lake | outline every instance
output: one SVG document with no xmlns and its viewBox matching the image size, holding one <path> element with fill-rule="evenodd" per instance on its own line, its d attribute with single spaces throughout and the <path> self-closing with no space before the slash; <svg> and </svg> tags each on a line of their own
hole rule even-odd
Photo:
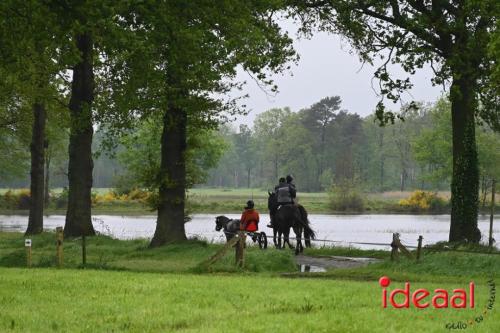
<svg viewBox="0 0 500 333">
<path fill-rule="evenodd" d="M 369 243 L 390 243 L 392 239 L 392 233 L 400 233 L 400 238 L 403 244 L 411 246 L 416 246 L 419 234 L 423 236 L 424 245 L 448 240 L 450 215 L 331 215 L 309 214 L 312 227 L 317 232 L 317 238 L 321 240 L 331 240 L 336 242 L 320 241 L 314 243 L 318 245 L 335 245 L 350 246 L 362 248 L 389 249 L 389 246 L 384 246 L 365 244 L 354 244 L 354 242 Z M 154 232 L 156 220 L 156 216 L 123 216 L 95 215 L 93 219 L 93 224 L 97 232 L 120 239 L 151 238 Z M 185 224 L 188 237 L 196 237 L 215 242 L 222 242 L 226 240 L 223 234 L 215 231 L 215 217 L 222 214 L 194 214 L 191 221 Z M 24 232 L 27 226 L 28 217 L 17 215 L 0 215 L 0 231 L 13 231 Z M 59 226 L 64 226 L 65 216 L 61 215 L 52 215 L 44 217 L 44 229 L 52 230 Z M 483 236 L 483 242 L 487 242 L 489 226 L 489 216 L 479 216 L 479 227 Z M 259 226 L 268 236 L 272 234 L 272 230 L 267 228 L 268 214 L 262 214 L 263 219 Z M 496 224 L 494 228 L 494 238 L 500 242 L 500 225 Z M 239 218 L 238 214 L 225 214 L 230 218 Z M 498 221 L 500 215 L 496 215 L 494 223 Z"/>
</svg>

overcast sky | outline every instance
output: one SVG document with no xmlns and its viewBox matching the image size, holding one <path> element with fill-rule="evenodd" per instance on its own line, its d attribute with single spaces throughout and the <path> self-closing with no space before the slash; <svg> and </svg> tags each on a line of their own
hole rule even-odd
<svg viewBox="0 0 500 333">
<path fill-rule="evenodd" d="M 340 37 L 323 33 L 316 33 L 311 40 L 295 38 L 295 47 L 300 55 L 300 59 L 297 65 L 292 67 L 292 74 L 288 73 L 273 76 L 280 92 L 274 97 L 268 97 L 246 74 L 242 73 L 238 76 L 248 82 L 243 92 L 250 95 L 244 102 L 252 112 L 246 116 L 239 116 L 234 125 L 242 123 L 252 124 L 256 115 L 271 108 L 289 106 L 294 112 L 306 107 L 327 96 L 339 95 L 342 99 L 342 107 L 347 110 L 364 116 L 372 114 L 378 99 L 372 88 L 372 77 L 375 68 L 367 64 L 363 67 L 357 56 L 349 53 L 350 48 L 346 41 L 341 41 Z M 431 68 L 423 68 L 412 79 L 414 86 L 410 95 L 404 96 L 407 101 L 412 100 L 430 102 L 434 101 L 442 95 L 442 86 L 433 87 L 430 81 L 432 74 Z M 282 26 L 295 36 L 294 27 L 291 23 L 285 22 Z M 395 110 L 399 110 L 399 104 L 387 105 Z M 394 73 L 404 74 L 399 68 L 394 67 Z"/>
</svg>

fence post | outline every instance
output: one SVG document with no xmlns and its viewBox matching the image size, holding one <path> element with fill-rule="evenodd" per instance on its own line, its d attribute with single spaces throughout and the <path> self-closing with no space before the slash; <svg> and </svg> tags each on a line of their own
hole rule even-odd
<svg viewBox="0 0 500 333">
<path fill-rule="evenodd" d="M 31 239 L 25 239 L 26 256 L 27 262 L 27 267 L 30 268 L 32 267 L 32 243 Z"/>
<path fill-rule="evenodd" d="M 489 247 L 493 247 L 493 224 L 495 205 L 495 185 L 496 181 L 497 180 L 493 179 L 492 184 L 492 191 L 490 215 L 489 235 Z"/>
<path fill-rule="evenodd" d="M 63 261 L 63 250 L 62 246 L 63 242 L 63 228 L 61 227 L 57 227 L 56 230 L 56 251 L 57 263 L 58 267 L 62 267 Z"/>
<path fill-rule="evenodd" d="M 244 267 L 244 257 L 245 243 L 246 235 L 244 231 L 239 231 L 238 234 L 238 242 L 236 246 L 236 265 L 240 267 Z"/>
<path fill-rule="evenodd" d="M 423 237 L 420 235 L 419 234 L 418 243 L 416 259 L 418 261 L 420 261 L 421 254 L 422 244 Z"/>
<path fill-rule="evenodd" d="M 393 233 L 393 237 L 391 245 L 392 250 L 391 251 L 391 261 L 398 260 L 398 248 L 397 243 L 398 235 L 397 233 Z"/>
<path fill-rule="evenodd" d="M 82 236 L 82 265 L 85 266 L 86 264 L 86 237 L 84 236 Z"/>
</svg>

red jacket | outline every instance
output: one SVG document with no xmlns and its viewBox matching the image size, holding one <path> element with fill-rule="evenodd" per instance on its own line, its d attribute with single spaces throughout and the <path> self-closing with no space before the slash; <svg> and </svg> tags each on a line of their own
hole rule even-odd
<svg viewBox="0 0 500 333">
<path fill-rule="evenodd" d="M 257 210 L 253 209 L 246 209 L 243 213 L 240 220 L 240 230 L 244 230 L 252 232 L 258 230 L 259 216 L 259 214 Z"/>
</svg>

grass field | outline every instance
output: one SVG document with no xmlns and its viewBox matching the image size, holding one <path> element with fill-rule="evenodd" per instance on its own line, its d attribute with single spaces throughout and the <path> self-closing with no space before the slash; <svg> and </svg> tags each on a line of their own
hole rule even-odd
<svg viewBox="0 0 500 333">
<path fill-rule="evenodd" d="M 28 269 L 0 269 L 1 331 L 28 332 L 72 331 L 85 332 L 443 332 L 448 322 L 466 321 L 479 315 L 483 309 L 458 311 L 449 309 L 382 309 L 380 303 L 381 288 L 376 281 L 364 282 L 321 279 L 292 279 L 272 277 L 176 274 L 162 274 L 84 270 Z M 475 332 L 498 332 L 500 328 L 500 315 L 495 311 L 484 316 L 484 320 L 473 328 Z M 477 305 L 485 305 L 488 295 L 487 289 L 478 284 L 476 295 Z M 423 287 L 428 289 L 462 287 L 456 284 L 419 283 L 417 287 Z"/>
<path fill-rule="evenodd" d="M 490 311 L 483 312 L 490 294 L 485 280 L 500 277 L 500 255 L 425 251 L 421 264 L 404 258 L 397 262 L 388 261 L 388 252 L 357 250 L 339 247 L 306 249 L 306 255 L 338 255 L 378 257 L 384 260 L 380 263 L 357 269 L 333 270 L 318 274 L 294 273 L 283 276 L 283 272 L 296 271 L 292 251 L 270 249 L 263 251 L 251 246 L 247 248 L 246 267 L 242 269 L 235 268 L 232 252 L 209 270 L 198 266 L 222 246 L 194 240 L 157 249 L 148 249 L 146 240 L 121 241 L 99 236 L 88 239 L 88 264 L 85 270 L 81 268 L 80 240 L 66 240 L 64 244 L 64 269 L 55 268 L 55 234 L 48 232 L 33 238 L 33 268 L 25 269 L 24 235 L 17 233 L 0 233 L 0 332 L 288 332 L 443 332 L 447 323 L 467 322 L 483 314 L 482 322 L 472 324 L 471 332 L 500 332 L 500 316 L 497 305 Z M 403 281 L 410 281 L 412 288 L 443 289 L 465 288 L 470 280 L 476 282 L 476 309 L 381 309 L 381 289 L 377 281 L 381 275 L 387 275 L 394 281 L 389 288 L 403 288 Z"/>
</svg>

